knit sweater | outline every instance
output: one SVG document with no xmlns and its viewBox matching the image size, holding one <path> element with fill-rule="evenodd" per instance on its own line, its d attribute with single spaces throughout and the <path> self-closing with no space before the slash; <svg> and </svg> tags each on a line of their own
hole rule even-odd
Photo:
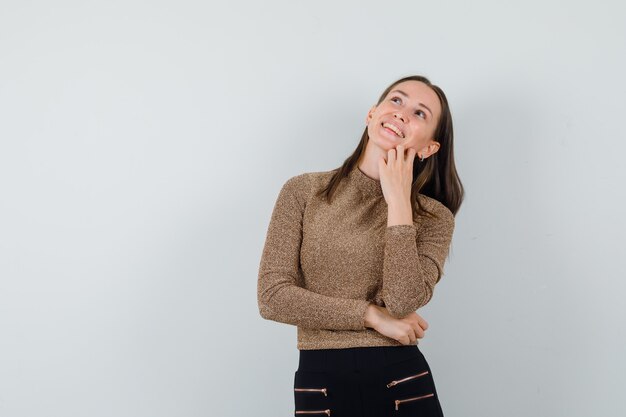
<svg viewBox="0 0 626 417">
<path fill-rule="evenodd" d="M 393 317 L 401 318 L 427 304 L 432 297 L 435 285 L 441 278 L 451 242 L 455 220 L 451 211 L 439 201 L 420 193 L 418 197 L 428 210 L 438 215 L 438 219 L 414 215 L 413 224 L 387 225 L 387 204 L 383 194 L 380 181 L 369 177 L 355 165 L 347 177 L 341 180 L 330 205 L 315 193 L 325 187 L 334 171 L 303 173 L 289 178 L 282 186 L 272 212 L 259 266 L 257 293 L 260 315 L 265 319 L 297 326 L 297 348 L 301 350 L 380 346 L 402 346 L 399 342 L 364 326 L 365 310 L 370 303 L 385 307 Z"/>
</svg>

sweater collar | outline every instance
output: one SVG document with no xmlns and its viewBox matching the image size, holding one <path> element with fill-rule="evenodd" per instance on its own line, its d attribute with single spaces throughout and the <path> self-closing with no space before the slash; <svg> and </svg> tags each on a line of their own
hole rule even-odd
<svg viewBox="0 0 626 417">
<path fill-rule="evenodd" d="M 380 180 L 378 180 L 371 178 L 361 171 L 356 163 L 349 173 L 348 176 L 353 184 L 355 184 L 360 191 L 364 194 L 370 196 L 376 196 L 378 197 L 383 196 L 383 193 Z"/>
</svg>

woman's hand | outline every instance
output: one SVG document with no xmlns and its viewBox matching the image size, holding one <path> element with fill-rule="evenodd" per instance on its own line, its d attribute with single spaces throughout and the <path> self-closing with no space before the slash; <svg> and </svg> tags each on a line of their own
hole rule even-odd
<svg viewBox="0 0 626 417">
<path fill-rule="evenodd" d="M 388 153 L 387 160 L 382 157 L 378 160 L 379 174 L 384 197 L 388 205 L 404 205 L 410 201 L 413 178 L 413 163 L 416 152 L 414 148 L 409 148 L 405 155 L 405 149 L 403 145 L 397 145 L 397 147 L 389 149 Z"/>
<path fill-rule="evenodd" d="M 415 311 L 400 319 L 395 318 L 389 314 L 386 308 L 371 303 L 366 313 L 365 320 L 365 326 L 372 328 L 383 335 L 393 339 L 405 345 L 415 345 L 417 338 L 423 338 L 428 327 L 428 323 L 420 316 Z"/>
</svg>

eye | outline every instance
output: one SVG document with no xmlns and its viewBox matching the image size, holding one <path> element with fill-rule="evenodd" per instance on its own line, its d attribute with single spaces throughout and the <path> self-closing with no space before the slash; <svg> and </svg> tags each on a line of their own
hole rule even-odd
<svg viewBox="0 0 626 417">
<path fill-rule="evenodd" d="M 426 113 L 424 111 L 420 110 L 419 110 L 415 112 L 417 113 L 415 114 L 420 114 L 420 113 L 422 114 L 422 118 L 426 119 L 424 118 L 426 118 Z"/>
<path fill-rule="evenodd" d="M 401 103 L 401 99 L 398 97 L 394 97 L 390 99 L 390 101 L 399 100 Z"/>
</svg>

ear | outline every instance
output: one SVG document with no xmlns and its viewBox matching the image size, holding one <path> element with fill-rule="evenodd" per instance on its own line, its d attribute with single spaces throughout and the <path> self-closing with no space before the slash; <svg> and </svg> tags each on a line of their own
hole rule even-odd
<svg viewBox="0 0 626 417">
<path fill-rule="evenodd" d="M 440 143 L 433 140 L 431 140 L 431 142 L 426 146 L 420 149 L 418 153 L 417 153 L 416 157 L 420 158 L 417 155 L 421 155 L 425 158 L 426 158 L 434 154 L 438 151 L 440 147 Z"/>
<path fill-rule="evenodd" d="M 372 106 L 368 112 L 367 116 L 366 117 L 366 124 L 368 124 L 372 118 L 375 111 L 377 107 L 375 104 L 374 106 Z"/>
</svg>

